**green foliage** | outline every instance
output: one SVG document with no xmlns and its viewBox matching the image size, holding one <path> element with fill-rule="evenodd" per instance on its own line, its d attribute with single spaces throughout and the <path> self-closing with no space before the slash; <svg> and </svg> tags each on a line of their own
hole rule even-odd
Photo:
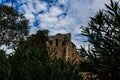
<svg viewBox="0 0 120 80">
<path fill-rule="evenodd" d="M 29 46 L 30 48 L 30 46 L 33 47 L 34 46 L 35 47 L 39 47 L 46 48 L 47 46 L 46 47 L 46 43 L 48 40 L 48 31 L 46 30 L 39 30 L 39 32 L 38 30 L 36 34 L 33 34 L 27 38 L 28 39 L 24 41 L 20 41 L 18 47 L 23 48 L 25 48 Z"/>
<path fill-rule="evenodd" d="M 8 80 L 8 79 L 10 76 L 10 65 L 8 59 L 6 58 L 5 51 L 1 50 L 0 51 L 0 80 Z"/>
<path fill-rule="evenodd" d="M 99 76 L 99 80 L 119 80 L 120 78 L 120 8 L 118 2 L 114 2 L 111 0 L 111 1 L 110 5 L 105 4 L 107 10 L 100 10 L 95 16 L 90 19 L 92 20 L 88 23 L 88 27 L 84 27 L 83 30 L 83 35 L 87 36 L 89 41 L 91 44 L 91 50 L 89 51 L 87 51 L 83 48 L 81 48 L 81 53 L 87 55 L 87 60 L 81 64 L 81 67 L 84 67 L 84 71 L 91 72 L 89 73 L 97 74 Z"/>
<path fill-rule="evenodd" d="M 48 53 L 46 42 L 48 40 L 47 31 L 45 30 L 40 30 L 35 34 L 30 36 L 27 40 L 23 41 L 21 41 L 18 47 L 19 48 L 16 48 L 14 53 L 9 54 L 9 56 L 6 56 L 4 51 L 1 51 L 0 54 L 0 79 L 3 80 L 82 80 L 82 77 L 79 72 L 78 68 L 76 64 L 72 62 L 66 62 L 65 60 L 61 59 L 56 59 L 58 58 L 51 59 Z"/>
<path fill-rule="evenodd" d="M 17 80 L 15 79 L 20 80 L 48 80 L 47 74 L 49 73 L 49 69 L 50 65 L 49 66 L 50 61 L 47 50 L 46 41 L 48 40 L 48 36 L 45 34 L 47 34 L 47 30 L 41 31 L 43 30 L 39 30 L 37 33 L 37 34 L 32 35 L 27 38 L 27 40 L 23 41 L 20 42 L 18 47 L 15 51 L 15 53 L 11 56 L 9 57 L 10 63 L 12 67 L 12 75 L 11 73 L 12 77 L 11 80 Z"/>
<path fill-rule="evenodd" d="M 83 80 L 82 76 L 81 76 L 77 66 L 78 65 L 70 61 L 67 61 L 67 62 L 61 59 L 56 59 L 56 58 L 52 60 L 51 69 L 52 70 L 51 73 L 50 80 Z"/>
<path fill-rule="evenodd" d="M 60 59 L 54 59 L 52 60 L 48 58 L 50 57 L 45 55 L 47 54 L 42 54 L 43 52 L 41 54 L 41 49 L 37 49 L 35 48 L 33 49 L 28 49 L 26 53 L 23 54 L 20 50 L 12 56 L 10 58 L 10 63 L 12 68 L 12 72 L 11 75 L 12 79 L 10 80 L 17 80 L 15 79 L 20 80 L 57 80 L 55 79 L 60 80 L 78 80 L 82 79 L 82 78 L 79 73 L 78 68 L 77 70 L 76 65 L 69 62 L 65 62 L 64 60 Z"/>
<path fill-rule="evenodd" d="M 16 12 L 12 6 L 2 5 L 0 5 L 0 45 L 5 44 L 8 46 L 13 47 L 15 47 L 18 43 L 20 40 L 24 40 L 24 38 L 28 33 L 28 20 L 26 20 L 25 16 L 22 14 L 18 12 Z"/>
<path fill-rule="evenodd" d="M 42 80 L 39 78 L 44 78 L 42 79 L 46 80 L 45 74 L 45 72 L 47 76 L 47 72 L 45 71 L 49 70 L 49 60 L 48 56 L 45 55 L 48 54 L 43 51 L 41 50 L 43 49 L 38 48 L 34 47 L 36 48 L 26 48 L 26 49 L 25 53 L 24 51 L 19 49 L 17 50 L 16 51 L 14 55 L 10 56 L 9 60 L 12 68 L 12 74 L 11 72 L 12 79 L 10 80 L 17 80 L 15 79 L 20 80 Z"/>
</svg>

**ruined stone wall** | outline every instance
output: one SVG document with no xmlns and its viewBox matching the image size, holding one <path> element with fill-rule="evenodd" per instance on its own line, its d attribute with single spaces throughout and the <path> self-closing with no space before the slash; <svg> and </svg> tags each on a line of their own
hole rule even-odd
<svg viewBox="0 0 120 80">
<path fill-rule="evenodd" d="M 76 51 L 76 47 L 72 41 L 71 43 L 71 34 L 69 33 L 67 34 L 57 34 L 54 36 L 49 36 L 49 40 L 48 45 L 49 46 L 51 51 L 53 51 L 52 57 L 53 56 L 57 56 L 55 57 L 65 59 L 67 60 L 68 58 L 74 60 L 72 59 L 80 60 L 80 55 L 78 55 Z"/>
</svg>

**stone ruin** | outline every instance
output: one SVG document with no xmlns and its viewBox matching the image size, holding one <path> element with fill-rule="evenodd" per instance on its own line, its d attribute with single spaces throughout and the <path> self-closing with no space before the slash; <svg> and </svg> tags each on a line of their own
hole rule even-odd
<svg viewBox="0 0 120 80">
<path fill-rule="evenodd" d="M 78 62 L 78 61 L 83 60 L 83 57 L 78 54 L 77 51 L 75 44 L 72 42 L 71 41 L 71 34 L 69 33 L 67 34 L 57 34 L 54 36 L 49 36 L 49 41 L 47 42 L 49 49 L 49 53 L 53 53 L 49 56 L 59 58 L 61 58 L 66 60 L 71 59 L 69 60 L 74 60 Z"/>
</svg>

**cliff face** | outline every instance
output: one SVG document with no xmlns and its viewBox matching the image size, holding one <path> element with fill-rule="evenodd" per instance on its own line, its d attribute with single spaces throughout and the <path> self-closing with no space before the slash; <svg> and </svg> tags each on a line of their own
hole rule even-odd
<svg viewBox="0 0 120 80">
<path fill-rule="evenodd" d="M 52 56 L 56 56 L 57 58 L 61 58 L 67 60 L 68 60 L 68 58 L 71 60 L 75 59 L 75 61 L 83 60 L 82 59 L 82 58 L 78 53 L 77 55 L 76 48 L 76 47 L 72 41 L 71 43 L 71 34 L 70 33 L 66 34 L 57 34 L 54 36 L 49 36 L 49 40 L 48 44 L 50 52 L 54 51 L 53 52 L 51 55 Z"/>
</svg>

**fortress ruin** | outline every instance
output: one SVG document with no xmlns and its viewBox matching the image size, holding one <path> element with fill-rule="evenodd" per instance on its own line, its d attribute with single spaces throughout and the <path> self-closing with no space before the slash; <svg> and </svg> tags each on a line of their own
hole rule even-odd
<svg viewBox="0 0 120 80">
<path fill-rule="evenodd" d="M 57 34 L 54 36 L 49 36 L 49 40 L 47 44 L 48 44 L 49 48 L 49 52 L 53 53 L 51 55 L 52 58 L 53 56 L 57 58 L 61 58 L 66 60 L 70 59 L 71 60 L 79 61 L 83 59 L 77 52 L 76 46 L 75 45 L 71 40 L 71 34 L 70 33 L 66 34 Z"/>
</svg>

